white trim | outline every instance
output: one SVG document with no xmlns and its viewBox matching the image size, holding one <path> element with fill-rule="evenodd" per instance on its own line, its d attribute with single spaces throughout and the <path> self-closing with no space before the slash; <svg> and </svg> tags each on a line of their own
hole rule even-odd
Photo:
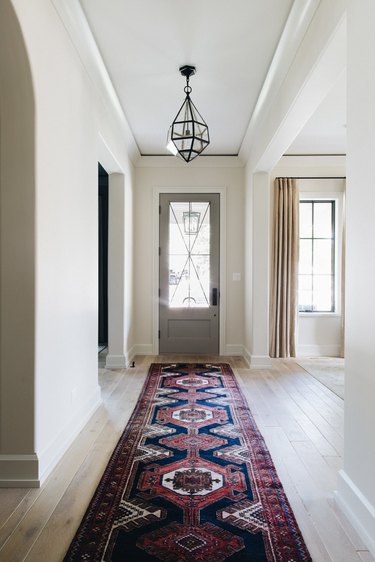
<svg viewBox="0 0 375 562">
<path fill-rule="evenodd" d="M 311 311 L 313 312 L 298 312 L 298 316 L 301 317 L 311 318 L 324 317 L 332 318 L 333 317 L 341 317 L 341 313 L 333 312 L 317 312 Z"/>
<path fill-rule="evenodd" d="M 124 369 L 128 368 L 130 364 L 134 359 L 136 355 L 152 355 L 152 346 L 146 344 L 145 346 L 141 345 L 133 345 L 125 354 L 115 355 L 107 354 L 105 368 L 110 369 Z"/>
<path fill-rule="evenodd" d="M 0 488 L 7 487 L 25 487 L 36 488 L 40 486 L 40 481 L 38 477 L 39 467 L 39 463 L 37 455 L 35 454 L 23 455 L 16 455 L 18 454 L 8 455 L 4 454 L 0 455 Z"/>
<path fill-rule="evenodd" d="M 100 102 L 104 102 L 110 113 L 112 118 L 117 124 L 121 131 L 128 150 L 128 156 L 134 163 L 140 155 L 139 150 L 115 89 L 112 82 L 85 15 L 80 3 L 75 0 L 51 0 L 75 48 L 85 70 L 96 92 Z"/>
<path fill-rule="evenodd" d="M 267 355 L 261 355 L 257 356 L 253 355 L 250 355 L 250 360 L 247 359 L 248 364 L 249 362 L 250 369 L 272 369 L 272 364 L 269 356 Z"/>
<path fill-rule="evenodd" d="M 132 349 L 134 349 L 132 357 L 134 358 L 135 356 L 140 355 L 145 355 L 149 356 L 150 355 L 154 355 L 155 353 L 154 354 L 153 344 L 135 344 Z"/>
<path fill-rule="evenodd" d="M 247 165 L 254 172 L 272 170 L 319 106 L 345 69 L 346 63 L 346 35 L 345 2 L 341 0 L 331 0 L 327 2 L 320 2 L 304 36 L 302 41 L 298 44 L 297 51 L 278 88 L 274 89 L 269 103 L 265 105 L 253 129 L 251 136 L 245 135 L 246 142 L 240 150 L 240 156 L 246 160 L 248 155 Z"/>
<path fill-rule="evenodd" d="M 225 354 L 226 302 L 226 292 L 227 292 L 226 279 L 226 187 L 161 187 L 155 186 L 153 189 L 153 257 L 153 299 L 154 303 L 153 312 L 153 354 L 159 354 L 159 341 L 158 337 L 159 323 L 159 298 L 158 294 L 159 286 L 159 257 L 158 253 L 159 243 L 159 195 L 162 193 L 216 193 L 220 194 L 220 289 L 219 312 L 219 354 Z"/>
<path fill-rule="evenodd" d="M 256 356 L 251 354 L 249 350 L 245 347 L 243 347 L 243 356 L 250 369 L 272 369 L 272 363 L 269 356 Z"/>
<path fill-rule="evenodd" d="M 139 157 L 134 164 L 136 168 L 184 168 L 189 167 L 189 169 L 194 168 L 234 168 L 243 167 L 246 163 L 236 155 L 232 156 L 217 156 L 211 155 L 205 156 L 203 155 L 195 159 L 187 164 L 185 161 L 177 156 L 168 155 L 162 156 L 158 155 L 152 156 L 148 156 L 144 155 Z"/>
<path fill-rule="evenodd" d="M 346 176 L 346 155 L 294 155 L 284 154 L 276 166 L 272 169 L 272 179 L 279 176 L 300 176 L 315 177 L 314 179 L 321 177 L 327 177 L 330 181 L 334 178 Z"/>
<path fill-rule="evenodd" d="M 102 404 L 100 387 L 98 385 L 80 409 L 63 429 L 42 453 L 38 454 L 22 455 L 0 455 L 0 487 L 30 487 L 35 488 L 40 487 L 55 467 L 69 447 L 100 405 Z"/>
<path fill-rule="evenodd" d="M 251 355 L 248 349 L 244 346 L 243 347 L 243 356 L 249 368 L 250 368 L 251 356 Z"/>
<path fill-rule="evenodd" d="M 299 345 L 297 348 L 297 357 L 339 357 L 341 352 L 341 346 L 337 344 L 330 345 Z"/>
<path fill-rule="evenodd" d="M 133 361 L 136 354 L 136 345 L 134 345 L 126 352 L 125 357 L 126 363 L 129 367 L 129 364 Z"/>
<path fill-rule="evenodd" d="M 127 359 L 126 355 L 113 355 L 107 354 L 105 367 L 109 369 L 122 369 L 126 368 L 127 364 Z"/>
<path fill-rule="evenodd" d="M 244 349 L 243 345 L 239 344 L 226 344 L 224 353 L 221 355 L 228 356 L 243 356 L 244 354 Z"/>
<path fill-rule="evenodd" d="M 102 403 L 100 386 L 99 388 L 98 384 L 82 406 L 70 420 L 67 425 L 63 428 L 49 445 L 39 455 L 39 465 L 40 485 L 44 482 L 64 454 L 101 404 Z"/>
<path fill-rule="evenodd" d="M 316 10 L 319 4 L 319 0 L 307 0 L 303 2 L 294 2 L 283 30 L 264 81 L 240 148 L 239 155 L 245 161 L 247 161 L 252 147 L 257 127 L 263 118 L 269 111 L 294 60 L 314 16 Z"/>
<path fill-rule="evenodd" d="M 338 472 L 338 490 L 335 494 L 335 498 L 338 505 L 347 517 L 352 525 L 356 530 L 363 541 L 366 545 L 373 556 L 375 556 L 375 508 L 367 499 L 343 469 Z"/>
</svg>

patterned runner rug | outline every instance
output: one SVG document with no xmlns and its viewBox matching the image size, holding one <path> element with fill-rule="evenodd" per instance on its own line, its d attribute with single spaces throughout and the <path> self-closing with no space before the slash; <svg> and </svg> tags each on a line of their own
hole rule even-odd
<svg viewBox="0 0 375 562">
<path fill-rule="evenodd" d="M 267 449 L 229 365 L 225 364 L 153 364 L 134 412 L 115 450 L 64 561 L 146 562 L 154 560 L 186 562 L 208 560 L 212 562 L 229 561 L 265 561 L 294 562 L 311 560 Z"/>
</svg>

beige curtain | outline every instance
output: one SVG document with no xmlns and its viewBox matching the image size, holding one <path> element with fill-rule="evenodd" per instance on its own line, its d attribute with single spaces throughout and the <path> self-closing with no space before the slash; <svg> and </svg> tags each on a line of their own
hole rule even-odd
<svg viewBox="0 0 375 562">
<path fill-rule="evenodd" d="M 298 297 L 297 293 L 298 287 L 299 220 L 299 191 L 295 180 L 290 178 L 276 178 L 274 188 L 273 227 L 272 272 L 270 303 L 270 357 L 296 357 L 296 345 L 295 341 L 297 314 Z"/>
</svg>

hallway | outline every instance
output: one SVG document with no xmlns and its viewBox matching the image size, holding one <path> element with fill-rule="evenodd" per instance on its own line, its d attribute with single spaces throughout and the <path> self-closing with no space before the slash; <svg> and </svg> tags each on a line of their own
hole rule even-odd
<svg viewBox="0 0 375 562">
<path fill-rule="evenodd" d="M 337 473 L 340 468 L 343 445 L 343 401 L 303 370 L 292 360 L 274 360 L 271 370 L 249 370 L 241 357 L 157 356 L 136 356 L 134 369 L 114 370 L 98 369 L 103 403 L 71 446 L 50 476 L 40 489 L 0 489 L 0 562 L 57 562 L 61 561 L 103 472 L 113 449 L 135 405 L 151 362 L 185 361 L 192 362 L 221 360 L 230 364 L 243 390 L 259 428 L 265 439 L 305 540 L 314 561 L 351 562 L 370 562 L 374 560 L 349 524 L 335 507 L 333 492 L 337 484 Z"/>
</svg>

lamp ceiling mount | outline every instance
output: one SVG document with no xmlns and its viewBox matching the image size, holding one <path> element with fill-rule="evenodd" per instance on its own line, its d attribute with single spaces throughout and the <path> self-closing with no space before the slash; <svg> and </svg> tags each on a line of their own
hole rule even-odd
<svg viewBox="0 0 375 562">
<path fill-rule="evenodd" d="M 180 67 L 179 70 L 182 76 L 184 76 L 187 78 L 188 78 L 196 73 L 196 67 L 194 66 L 188 65 L 184 65 Z"/>
</svg>

